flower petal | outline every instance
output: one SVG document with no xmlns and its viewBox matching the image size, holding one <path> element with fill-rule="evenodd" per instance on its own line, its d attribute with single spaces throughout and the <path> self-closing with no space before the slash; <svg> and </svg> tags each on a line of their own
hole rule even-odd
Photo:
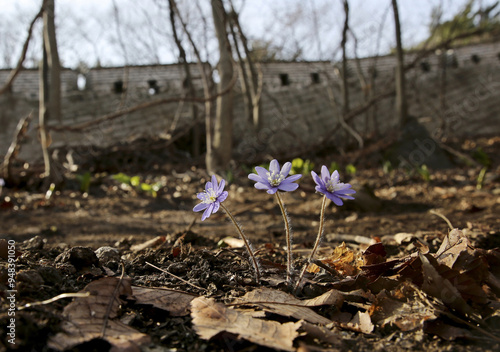
<svg viewBox="0 0 500 352">
<path fill-rule="evenodd" d="M 324 182 L 328 182 L 328 181 L 330 178 L 330 174 L 328 169 L 324 164 L 321 169 L 321 178 Z"/>
<path fill-rule="evenodd" d="M 205 191 L 207 192 L 211 189 L 213 188 L 212 181 L 211 183 L 210 181 L 206 183 L 205 187 Z"/>
<path fill-rule="evenodd" d="M 267 192 L 269 194 L 275 194 L 277 192 L 278 188 L 279 187 L 271 187 L 273 188 L 269 188 Z"/>
<path fill-rule="evenodd" d="M 222 192 L 217 198 L 217 202 L 221 203 L 226 200 L 226 199 L 228 196 L 228 192 L 226 191 Z"/>
<path fill-rule="evenodd" d="M 298 184 L 294 183 L 281 183 L 278 187 L 279 190 L 289 192 L 296 190 L 299 186 Z"/>
<path fill-rule="evenodd" d="M 210 203 L 209 205 L 204 212 L 202 217 L 202 221 L 203 221 L 209 217 L 212 212 L 214 205 L 214 203 Z"/>
<path fill-rule="evenodd" d="M 199 192 L 201 193 L 197 193 L 197 198 L 203 201 L 205 198 L 206 197 L 206 193 L 204 192 Z"/>
<path fill-rule="evenodd" d="M 280 171 L 280 167 L 278 161 L 275 159 L 273 159 L 270 163 L 269 171 L 277 173 L 281 172 Z"/>
<path fill-rule="evenodd" d="M 260 182 L 258 182 L 253 186 L 257 189 L 263 190 L 267 190 L 271 188 L 271 186 L 267 184 Z"/>
<path fill-rule="evenodd" d="M 282 180 L 282 184 L 284 182 L 292 182 L 296 181 L 302 177 L 302 175 L 300 174 L 295 174 L 297 175 L 293 175 L 288 177 L 283 181 Z"/>
<path fill-rule="evenodd" d="M 320 186 L 324 187 L 324 183 L 322 179 L 313 171 L 311 171 L 311 174 L 315 183 L 319 186 Z"/>
<path fill-rule="evenodd" d="M 337 206 L 341 206 L 343 205 L 343 201 L 331 192 L 328 192 L 324 194 L 326 195 L 328 199 L 332 200 Z"/>
<path fill-rule="evenodd" d="M 194 212 L 198 212 L 207 208 L 210 205 L 207 203 L 200 203 L 196 205 L 195 206 L 193 209 Z"/>
<path fill-rule="evenodd" d="M 264 182 L 266 182 L 265 179 L 264 179 L 260 176 L 256 174 L 252 173 L 248 175 L 248 178 L 253 181 L 258 182 L 266 183 Z"/>
<path fill-rule="evenodd" d="M 323 185 L 317 185 L 315 188 L 316 191 L 323 194 L 327 194 L 328 193 L 326 189 Z"/>
<path fill-rule="evenodd" d="M 212 213 L 216 213 L 219 209 L 220 205 L 220 203 L 216 201 L 217 202 L 212 203 L 214 204 L 213 208 Z"/>
<path fill-rule="evenodd" d="M 331 178 L 332 179 L 333 179 L 335 183 L 338 183 L 339 181 L 339 174 L 337 170 L 336 170 L 332 173 Z"/>
<path fill-rule="evenodd" d="M 216 193 L 218 195 L 222 193 L 224 189 L 225 185 L 225 180 L 223 179 L 221 179 L 221 181 L 219 185 L 218 189 Z"/>
<path fill-rule="evenodd" d="M 281 175 L 285 176 L 286 177 L 290 172 L 292 166 L 291 162 L 286 162 L 281 169 Z"/>
<path fill-rule="evenodd" d="M 349 199 L 353 200 L 355 199 L 354 197 L 343 194 L 341 194 L 337 195 L 343 199 Z"/>
<path fill-rule="evenodd" d="M 265 169 L 265 168 L 259 166 L 255 167 L 255 169 L 259 177 L 260 176 L 262 179 L 267 180 L 268 178 L 268 170 Z"/>
</svg>

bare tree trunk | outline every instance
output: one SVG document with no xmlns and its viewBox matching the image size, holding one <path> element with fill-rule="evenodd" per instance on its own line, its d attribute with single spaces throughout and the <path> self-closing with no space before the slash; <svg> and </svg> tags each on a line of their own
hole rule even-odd
<svg viewBox="0 0 500 352">
<path fill-rule="evenodd" d="M 262 94 L 262 89 L 263 85 L 262 78 L 262 72 L 257 70 L 254 64 L 250 50 L 248 45 L 248 41 L 240 25 L 238 16 L 231 1 L 230 0 L 232 14 L 231 18 L 238 31 L 240 41 L 245 52 L 246 61 L 245 59 L 246 68 L 251 79 L 247 79 L 247 84 L 250 92 L 250 96 L 252 113 L 252 119 L 254 128 L 257 132 L 262 124 L 260 113 L 260 102 Z"/>
<path fill-rule="evenodd" d="M 46 5 L 44 15 L 44 36 L 50 80 L 49 92 L 50 110 L 50 118 L 54 120 L 61 121 L 61 82 L 60 77 L 61 71 L 56 39 L 55 26 L 55 7 L 54 0 L 46 0 Z"/>
<path fill-rule="evenodd" d="M 207 155 L 212 155 L 212 142 L 213 138 L 212 131 L 212 126 L 211 111 L 212 101 L 208 98 L 210 98 L 210 80 L 206 72 L 202 61 L 201 56 L 189 31 L 188 31 L 186 23 L 184 22 L 176 4 L 175 0 L 170 0 L 170 5 L 173 9 L 178 17 L 184 31 L 193 49 L 195 55 L 197 59 L 197 62 L 202 79 L 204 95 L 205 109 L 206 144 L 207 152 L 206 150 Z"/>
<path fill-rule="evenodd" d="M 407 103 L 405 89 L 405 79 L 404 56 L 401 37 L 401 29 L 398 9 L 397 0 L 392 0 L 392 4 L 394 16 L 395 25 L 396 41 L 396 54 L 397 58 L 396 75 L 396 109 L 397 115 L 399 119 L 399 123 L 400 127 L 404 126 L 407 121 Z"/>
<path fill-rule="evenodd" d="M 46 132 L 46 124 L 50 118 L 61 121 L 61 100 L 60 65 L 57 47 L 54 18 L 55 16 L 54 10 L 55 10 L 54 0 L 44 0 L 43 7 L 43 57 L 40 69 L 40 92 L 39 125 L 40 139 L 43 155 L 45 168 L 43 177 L 47 177 L 51 176 L 50 156 L 48 150 L 50 143 L 50 137 Z"/>
<path fill-rule="evenodd" d="M 183 66 L 186 77 L 185 79 L 186 87 L 188 92 L 191 97 L 196 97 L 195 86 L 194 88 L 190 67 L 187 61 L 186 53 L 178 36 L 175 23 L 175 14 L 173 2 L 172 0 L 169 0 L 170 14 L 170 19 L 174 40 L 176 44 L 179 51 L 179 62 L 181 62 Z M 200 152 L 200 131 L 199 127 L 197 123 L 195 123 L 193 129 L 193 136 L 192 152 L 193 156 L 197 157 Z M 196 122 L 198 113 L 198 109 L 195 103 L 191 103 L 191 113 L 193 122 Z"/>
<path fill-rule="evenodd" d="M 349 9 L 348 0 L 343 0 L 345 18 L 342 36 L 341 46 L 342 48 L 342 85 L 343 107 L 342 112 L 345 116 L 349 111 L 349 101 L 348 80 L 348 70 L 346 50 L 347 37 L 347 33 L 349 28 L 348 19 L 349 21 Z"/>
<path fill-rule="evenodd" d="M 230 161 L 232 153 L 233 113 L 233 97 L 232 90 L 226 94 L 218 97 L 217 101 L 212 150 L 212 153 L 207 153 L 206 160 L 207 168 L 210 173 L 219 173 L 226 170 Z M 220 80 L 217 90 L 220 91 L 229 85 L 233 77 L 233 62 L 231 52 L 231 48 L 226 29 L 226 14 L 223 5 L 222 0 L 211 0 L 212 11 L 216 35 L 218 40 L 220 57 L 218 68 Z"/>
</svg>

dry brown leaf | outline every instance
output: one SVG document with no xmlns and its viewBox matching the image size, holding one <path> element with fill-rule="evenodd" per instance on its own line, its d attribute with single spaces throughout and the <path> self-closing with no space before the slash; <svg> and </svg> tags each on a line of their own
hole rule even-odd
<svg viewBox="0 0 500 352">
<path fill-rule="evenodd" d="M 262 346 L 288 351 L 294 351 L 293 342 L 298 335 L 297 330 L 302 326 L 300 322 L 294 323 L 290 322 L 282 324 L 275 321 L 268 321 L 252 317 L 230 308 L 220 303 L 216 303 L 215 300 L 203 297 L 197 297 L 191 303 L 191 315 L 193 319 L 193 327 L 200 337 L 204 339 L 209 339 L 218 334 L 225 331 L 236 335 L 244 339 Z"/>
<path fill-rule="evenodd" d="M 119 307 L 122 303 L 120 296 L 132 294 L 130 279 L 124 279 L 105 277 L 88 284 L 81 292 L 90 292 L 90 296 L 76 299 L 65 307 L 63 314 L 64 320 L 61 325 L 62 331 L 49 339 L 48 346 L 53 349 L 63 351 L 88 341 L 100 338 L 110 343 L 115 351 L 140 351 L 140 346 L 151 342 L 149 337 L 117 320 Z"/>
<path fill-rule="evenodd" d="M 190 310 L 190 304 L 193 299 L 197 297 L 197 295 L 191 294 L 185 292 L 162 288 L 151 288 L 132 286 L 133 294 L 136 299 L 136 304 L 151 305 L 159 309 L 165 310 L 169 312 L 171 316 L 184 316 L 189 314 Z"/>
<path fill-rule="evenodd" d="M 445 305 L 465 315 L 474 315 L 474 311 L 470 305 L 464 300 L 456 287 L 450 283 L 450 281 L 441 276 L 436 269 L 430 262 L 426 255 L 418 254 L 422 264 L 422 270 L 424 277 L 422 288 L 426 293 L 441 300 Z"/>
<path fill-rule="evenodd" d="M 467 252 L 469 248 L 473 249 L 467 237 L 463 233 L 463 232 L 457 229 L 453 229 L 445 238 L 442 243 L 435 255 L 435 257 L 440 264 L 444 264 L 451 268 L 453 267 L 456 261 L 463 252 Z"/>
<path fill-rule="evenodd" d="M 229 236 L 224 238 L 220 241 L 222 241 L 230 248 L 240 248 L 245 246 L 244 242 L 242 239 L 233 237 L 231 236 Z"/>
<path fill-rule="evenodd" d="M 270 312 L 281 315 L 307 321 L 311 323 L 322 324 L 326 325 L 332 322 L 330 320 L 318 314 L 308 307 L 323 305 L 335 305 L 340 306 L 343 301 L 343 295 L 339 291 L 331 290 L 322 295 L 312 299 L 306 300 L 299 300 L 292 295 L 282 291 L 268 288 L 259 288 L 248 293 L 237 299 L 237 303 L 245 303 L 257 305 Z"/>
<path fill-rule="evenodd" d="M 358 311 L 351 321 L 346 324 L 341 324 L 341 327 L 348 329 L 352 331 L 360 332 L 365 334 L 369 334 L 373 331 L 374 327 L 368 312 L 364 312 Z"/>
<path fill-rule="evenodd" d="M 415 299 L 414 295 L 408 298 L 406 302 L 400 301 L 388 296 L 383 293 L 380 293 L 374 303 L 370 308 L 370 313 L 372 321 L 382 327 L 386 326 L 387 324 L 396 326 L 402 331 L 409 331 L 423 327 L 424 322 L 430 319 L 435 319 L 436 317 L 433 310 L 419 300 Z"/>
<path fill-rule="evenodd" d="M 359 272 L 359 268 L 363 265 L 363 261 L 360 255 L 356 253 L 351 249 L 346 246 L 345 241 L 341 245 L 336 247 L 332 255 L 326 258 L 322 259 L 321 258 L 321 262 L 334 268 L 336 271 L 345 276 L 353 276 Z M 319 271 L 319 268 L 313 265 L 310 266 L 310 271 L 314 273 L 314 270 Z"/>
<path fill-rule="evenodd" d="M 301 329 L 305 332 L 310 336 L 317 339 L 322 342 L 326 342 L 332 344 L 337 344 L 341 342 L 342 338 L 340 334 L 325 327 L 316 325 L 303 321 L 302 322 Z"/>
</svg>

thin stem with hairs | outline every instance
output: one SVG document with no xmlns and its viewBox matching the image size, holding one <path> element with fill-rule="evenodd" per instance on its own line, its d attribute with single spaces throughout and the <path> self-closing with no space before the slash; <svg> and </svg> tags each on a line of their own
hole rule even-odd
<svg viewBox="0 0 500 352">
<path fill-rule="evenodd" d="M 287 259 L 287 281 L 290 286 L 294 285 L 293 284 L 292 279 L 293 274 L 292 251 L 292 233 L 291 228 L 285 207 L 280 195 L 278 191 L 275 193 L 277 201 L 282 213 L 283 219 L 285 225 L 286 237 Z"/>
<path fill-rule="evenodd" d="M 220 205 L 225 212 L 233 223 L 237 230 L 240 236 L 243 241 L 246 248 L 248 252 L 253 266 L 255 271 L 256 279 L 257 283 L 261 282 L 260 281 L 260 275 L 259 264 L 254 252 L 250 244 L 243 231 L 236 220 L 233 216 L 225 206 L 224 204 L 220 203 Z"/>
<path fill-rule="evenodd" d="M 319 246 L 323 234 L 324 226 L 324 221 L 325 215 L 324 217 L 327 201 L 327 199 L 326 194 L 323 198 L 321 209 L 320 218 L 319 228 L 316 240 L 313 248 L 306 263 L 303 268 L 301 272 L 295 287 L 296 291 L 300 286 L 302 280 L 309 265 L 312 261 Z"/>
</svg>

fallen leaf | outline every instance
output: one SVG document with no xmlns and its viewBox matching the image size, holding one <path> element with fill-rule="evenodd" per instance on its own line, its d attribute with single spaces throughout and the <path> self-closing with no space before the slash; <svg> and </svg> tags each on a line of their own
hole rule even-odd
<svg viewBox="0 0 500 352">
<path fill-rule="evenodd" d="M 374 303 L 370 308 L 370 314 L 373 322 L 382 327 L 389 325 L 398 327 L 402 331 L 410 331 L 418 328 L 422 328 L 425 321 L 437 318 L 433 310 L 419 300 L 414 295 L 407 297 L 407 301 L 401 301 L 381 293 L 377 297 Z"/>
<path fill-rule="evenodd" d="M 228 236 L 219 241 L 224 243 L 230 248 L 237 248 L 244 247 L 244 241 L 241 239 L 229 236 Z"/>
<path fill-rule="evenodd" d="M 386 252 L 383 244 L 381 243 L 378 243 L 371 245 L 363 252 L 364 266 L 369 265 L 382 263 L 386 261 L 386 257 L 387 253 Z"/>
<path fill-rule="evenodd" d="M 346 324 L 341 324 L 341 327 L 353 331 L 360 332 L 365 334 L 369 334 L 373 331 L 374 327 L 368 312 L 364 312 L 358 311 L 351 321 Z"/>
<path fill-rule="evenodd" d="M 303 321 L 302 320 L 301 326 L 301 330 L 305 332 L 310 336 L 322 342 L 326 342 L 332 344 L 336 344 L 341 343 L 342 339 L 341 335 L 337 332 L 323 326 L 320 326 Z"/>
<path fill-rule="evenodd" d="M 278 322 L 259 319 L 230 308 L 209 298 L 199 297 L 191 301 L 191 315 L 193 319 L 192 323 L 195 330 L 200 337 L 207 340 L 222 332 L 228 332 L 236 335 L 244 339 L 262 346 L 288 351 L 294 351 L 293 344 L 294 339 L 298 336 L 298 330 L 301 326 L 301 322 L 294 323 L 290 322 L 282 324 Z"/>
<path fill-rule="evenodd" d="M 335 305 L 340 306 L 343 301 L 343 296 L 339 291 L 331 290 L 322 295 L 312 299 L 306 300 L 299 300 L 292 295 L 282 291 L 268 288 L 260 288 L 247 293 L 235 301 L 238 303 L 245 303 L 257 305 L 270 312 L 280 315 L 307 321 L 311 323 L 322 324 L 329 324 L 331 321 L 313 311 L 310 307 L 322 305 Z"/>
<path fill-rule="evenodd" d="M 78 345 L 94 339 L 104 339 L 113 346 L 113 351 L 140 352 L 140 346 L 150 342 L 150 337 L 116 320 L 121 303 L 120 295 L 132 295 L 130 279 L 122 279 L 111 277 L 105 277 L 88 284 L 80 293 L 90 292 L 90 296 L 76 299 L 65 307 L 63 314 L 64 319 L 60 326 L 62 331 L 49 339 L 48 346 L 53 349 L 60 351 L 68 350 Z"/>
<path fill-rule="evenodd" d="M 331 255 L 326 258 L 322 259 L 321 258 L 321 262 L 332 267 L 339 273 L 345 276 L 354 276 L 359 272 L 359 268 L 363 265 L 363 261 L 359 254 L 354 252 L 354 251 L 346 246 L 345 241 L 341 245 L 336 247 Z M 309 272 L 316 272 L 320 269 L 314 264 L 310 266 Z"/>
<path fill-rule="evenodd" d="M 196 295 L 180 291 L 162 288 L 149 288 L 136 286 L 132 286 L 133 295 L 136 299 L 136 304 L 145 305 L 151 305 L 155 307 L 169 312 L 171 316 L 184 316 L 189 314 L 191 301 L 198 296 Z"/>
<path fill-rule="evenodd" d="M 475 313 L 471 306 L 464 300 L 456 287 L 447 279 L 440 275 L 436 269 L 431 263 L 426 255 L 418 254 L 422 264 L 423 279 L 422 288 L 423 291 L 432 296 L 439 299 L 447 306 L 465 315 L 475 315 Z"/>
</svg>

